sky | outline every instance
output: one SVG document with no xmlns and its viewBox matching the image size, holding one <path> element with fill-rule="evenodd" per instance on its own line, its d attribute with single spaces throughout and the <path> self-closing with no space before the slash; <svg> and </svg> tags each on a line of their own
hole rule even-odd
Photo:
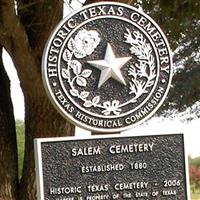
<svg viewBox="0 0 200 200">
<path fill-rule="evenodd" d="M 13 104 L 14 108 L 15 118 L 23 120 L 24 118 L 24 98 L 21 90 L 19 81 L 16 70 L 10 57 L 4 49 L 3 54 L 3 59 L 4 65 L 11 81 L 11 96 L 13 100 L 14 106 Z"/>
<path fill-rule="evenodd" d="M 135 136 L 161 135 L 164 134 L 168 135 L 169 134 L 184 134 L 184 146 L 186 154 L 191 156 L 193 158 L 200 156 L 199 138 L 198 128 L 200 123 L 200 119 L 196 119 L 190 122 L 186 123 L 177 118 L 178 119 L 166 119 L 155 117 L 152 118 L 143 124 L 136 126 L 136 127 L 124 132 L 125 133 L 121 133 L 122 135 Z M 79 139 L 80 138 L 88 137 L 90 136 L 90 132 L 76 127 Z"/>
</svg>

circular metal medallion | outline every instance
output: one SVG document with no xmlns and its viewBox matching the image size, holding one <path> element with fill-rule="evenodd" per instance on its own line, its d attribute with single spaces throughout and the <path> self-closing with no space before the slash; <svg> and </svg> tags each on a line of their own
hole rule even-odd
<svg viewBox="0 0 200 200">
<path fill-rule="evenodd" d="M 156 23 L 148 16 L 141 11 L 133 7 L 120 3 L 103 2 L 88 5 L 75 12 L 70 16 L 62 20 L 56 28 L 48 41 L 44 54 L 42 67 L 44 84 L 50 98 L 57 109 L 62 115 L 72 122 L 86 129 L 97 132 L 120 132 L 132 127 L 137 124 L 142 122 L 154 114 L 164 100 L 170 86 L 172 73 L 172 65 L 170 51 L 168 43 L 163 33 Z"/>
</svg>

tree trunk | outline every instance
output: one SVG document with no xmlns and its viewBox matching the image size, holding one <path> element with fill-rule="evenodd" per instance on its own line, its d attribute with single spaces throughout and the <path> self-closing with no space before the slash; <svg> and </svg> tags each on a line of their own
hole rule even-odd
<svg viewBox="0 0 200 200">
<path fill-rule="evenodd" d="M 29 41 L 30 46 L 33 51 L 34 60 L 31 64 L 31 68 L 35 70 L 35 80 L 30 82 L 31 78 L 27 79 L 21 76 L 22 89 L 24 94 L 25 100 L 25 145 L 25 158 L 24 162 L 22 179 L 20 185 L 20 200 L 32 200 L 36 199 L 35 167 L 34 162 L 33 139 L 43 137 L 48 137 L 69 136 L 74 135 L 74 127 L 65 120 L 55 109 L 52 105 L 47 96 L 44 90 L 40 70 L 40 66 L 43 49 L 46 42 L 52 30 L 58 23 L 62 16 L 62 6 L 63 2 L 58 0 L 50 2 L 52 3 L 46 1 L 38 3 L 35 7 L 30 8 L 30 11 L 26 10 L 20 14 L 21 16 L 21 21 L 25 27 L 30 19 L 33 23 L 32 27 L 28 26 L 26 30 Z M 19 69 L 23 69 L 26 65 L 23 64 L 23 66 L 19 66 Z M 27 74 L 27 76 L 31 76 L 31 74 Z M 35 21 L 36 27 L 34 24 Z"/>
<path fill-rule="evenodd" d="M 10 94 L 10 82 L 5 71 L 2 60 L 2 48 L 0 45 L 0 102 L 0 200 L 17 200 L 18 186 L 18 177 L 17 156 L 17 152 L 15 124 L 13 113 L 13 109 Z"/>
<path fill-rule="evenodd" d="M 20 200 L 36 200 L 36 193 L 35 172 L 34 157 L 33 142 L 34 138 L 49 137 L 70 136 L 74 135 L 74 127 L 65 120 L 53 107 L 51 103 L 45 94 L 42 84 L 32 86 L 31 90 L 35 91 L 34 93 L 30 91 L 24 91 L 25 97 L 25 128 L 26 132 L 25 137 L 25 158 L 24 162 L 22 179 L 20 185 Z"/>
<path fill-rule="evenodd" d="M 13 0 L 1 0 L 0 7 L 0 24 L 2 29 L 0 29 L 0 40 L 10 55 L 13 61 L 17 71 L 24 96 L 25 102 L 25 154 L 22 178 L 20 183 L 19 192 L 19 200 L 36 200 L 36 193 L 35 172 L 34 157 L 33 142 L 34 138 L 45 137 L 68 136 L 74 134 L 74 126 L 68 123 L 53 107 L 49 100 L 43 87 L 41 72 L 41 63 L 42 53 L 46 42 L 51 32 L 61 19 L 62 18 L 63 4 L 63 0 L 44 0 L 40 1 L 32 0 L 17 0 L 17 7 L 18 11 L 16 16 L 16 8 Z"/>
</svg>

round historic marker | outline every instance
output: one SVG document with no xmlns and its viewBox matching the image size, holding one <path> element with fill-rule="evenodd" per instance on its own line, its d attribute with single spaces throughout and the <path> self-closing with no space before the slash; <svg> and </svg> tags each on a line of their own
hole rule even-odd
<svg viewBox="0 0 200 200">
<path fill-rule="evenodd" d="M 168 43 L 163 33 L 157 24 L 147 15 L 140 10 L 124 4 L 111 2 L 94 3 L 83 7 L 66 18 L 58 25 L 49 39 L 44 53 L 42 69 L 44 84 L 50 98 L 57 109 L 62 115 L 73 123 L 91 131 L 100 132 L 120 132 L 132 127 L 137 124 L 142 122 L 154 114 L 164 100 L 170 85 L 172 73 L 172 65 L 170 51 Z"/>
</svg>

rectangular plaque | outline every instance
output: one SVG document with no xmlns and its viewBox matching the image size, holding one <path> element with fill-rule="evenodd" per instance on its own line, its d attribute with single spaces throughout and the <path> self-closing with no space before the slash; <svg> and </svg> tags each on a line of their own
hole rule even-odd
<svg viewBox="0 0 200 200">
<path fill-rule="evenodd" d="M 101 137 L 86 139 L 62 138 L 36 139 L 35 142 L 36 168 L 38 192 L 38 200 L 99 200 L 116 199 L 121 200 L 125 199 L 150 200 L 184 200 L 188 199 L 187 182 L 184 143 L 184 139 L 183 134 L 174 134 L 172 135 L 162 135 L 142 136 L 130 137 L 112 136 L 101 138 Z"/>
</svg>

